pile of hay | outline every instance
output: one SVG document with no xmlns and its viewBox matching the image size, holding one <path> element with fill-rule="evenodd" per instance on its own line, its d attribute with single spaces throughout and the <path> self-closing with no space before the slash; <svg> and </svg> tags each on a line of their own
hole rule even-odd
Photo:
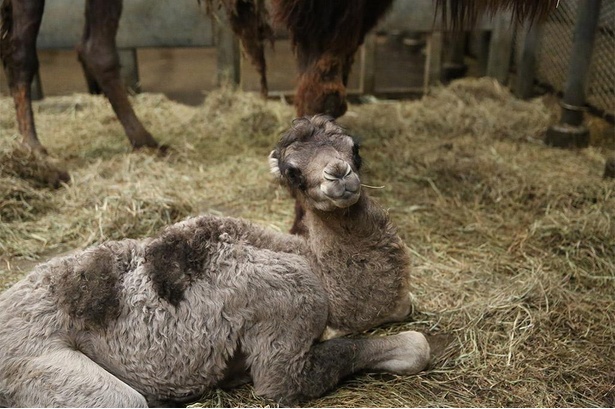
<svg viewBox="0 0 615 409">
<path fill-rule="evenodd" d="M 369 192 L 386 206 L 413 254 L 412 290 L 417 307 L 411 321 L 373 330 L 373 336 L 409 329 L 452 335 L 453 343 L 426 373 L 410 377 L 375 374 L 358 375 L 310 406 L 344 407 L 453 406 L 615 406 L 615 182 L 601 179 L 606 153 L 604 149 L 566 150 L 547 148 L 540 142 L 545 129 L 558 115 L 539 99 L 527 102 L 514 99 L 507 90 L 488 80 L 467 79 L 436 89 L 419 101 L 401 102 L 384 101 L 352 107 L 340 122 L 361 139 L 365 161 L 364 184 L 384 187 Z M 0 289 L 4 289 L 25 273 L 32 263 L 55 254 L 112 239 L 149 236 L 165 225 L 202 212 L 242 217 L 285 232 L 293 219 L 293 204 L 286 193 L 272 181 L 265 158 L 293 117 L 293 108 L 280 102 L 264 102 L 255 95 L 223 89 L 210 94 L 201 107 L 186 107 L 158 95 L 138 95 L 134 100 L 136 111 L 158 140 L 173 147 L 171 154 L 161 158 L 152 153 L 133 153 L 106 100 L 86 95 L 48 99 L 35 105 L 42 144 L 71 172 L 72 183 L 55 191 L 41 186 L 33 173 L 18 170 L 29 161 L 17 153 L 18 138 L 10 99 L 0 99 L 0 219 Z M 202 400 L 201 406 L 265 406 L 273 403 L 255 396 L 250 386 L 231 391 L 213 391 Z"/>
</svg>

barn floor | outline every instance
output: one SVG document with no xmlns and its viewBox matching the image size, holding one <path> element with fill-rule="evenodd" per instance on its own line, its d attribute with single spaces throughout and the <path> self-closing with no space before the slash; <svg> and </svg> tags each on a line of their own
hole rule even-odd
<svg viewBox="0 0 615 409">
<path fill-rule="evenodd" d="M 410 321 L 372 330 L 374 335 L 409 329 L 449 334 L 453 342 L 428 370 L 415 377 L 363 373 L 351 378 L 334 391 L 307 405 L 326 407 L 505 407 L 613 407 L 615 398 L 615 181 L 601 179 L 607 150 L 596 146 L 581 150 L 558 150 L 541 144 L 542 133 L 559 115 L 542 98 L 526 102 L 514 99 L 506 89 L 487 79 L 470 79 L 434 90 L 419 101 L 381 101 L 352 106 L 340 122 L 361 139 L 365 166 L 363 182 L 374 187 L 369 194 L 388 208 L 413 256 L 412 290 L 416 307 Z M 4 290 L 26 273 L 33 264 L 56 254 L 113 239 L 153 235 L 167 224 L 204 212 L 240 217 L 283 231 L 287 230 L 293 217 L 293 202 L 268 174 L 267 155 L 293 116 L 293 108 L 280 101 L 262 101 L 257 95 L 224 89 L 211 92 L 200 106 L 184 106 L 155 93 L 134 96 L 135 109 L 158 140 L 173 147 L 170 154 L 161 158 L 150 152 L 131 153 L 121 128 L 105 99 L 84 94 L 48 98 L 35 104 L 38 131 L 57 164 L 70 170 L 72 183 L 52 191 L 37 180 L 38 170 L 28 167 L 31 158 L 20 151 L 11 99 L 0 97 L 0 290 Z M 249 385 L 233 391 L 213 391 L 196 406 L 266 406 L 274 403 L 255 397 Z"/>
</svg>

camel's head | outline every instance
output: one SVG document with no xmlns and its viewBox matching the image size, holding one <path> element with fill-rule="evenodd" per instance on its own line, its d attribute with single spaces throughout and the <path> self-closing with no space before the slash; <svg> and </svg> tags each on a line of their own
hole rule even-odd
<svg viewBox="0 0 615 409">
<path fill-rule="evenodd" d="M 358 143 L 328 116 L 316 115 L 316 116 L 299 118 L 294 121 L 291 129 L 284 134 L 276 147 L 269 156 L 271 170 L 292 193 L 308 207 L 324 211 L 331 211 L 350 207 L 358 201 L 361 193 L 361 184 L 358 172 L 361 166 Z"/>
</svg>

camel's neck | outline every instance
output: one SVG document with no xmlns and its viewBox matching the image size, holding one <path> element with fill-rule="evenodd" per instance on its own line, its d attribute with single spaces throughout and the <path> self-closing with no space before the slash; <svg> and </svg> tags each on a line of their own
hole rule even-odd
<svg viewBox="0 0 615 409">
<path fill-rule="evenodd" d="M 320 279 L 329 297 L 329 324 L 334 328 L 351 332 L 361 331 L 407 313 L 408 273 L 409 261 L 405 246 L 390 222 L 386 211 L 363 194 L 359 202 L 347 209 L 328 213 L 307 210 L 304 219 L 308 233 L 309 258 L 312 270 Z"/>
<path fill-rule="evenodd" d="M 364 193 L 356 204 L 346 209 L 340 209 L 333 212 L 324 212 L 316 210 L 307 210 L 304 221 L 309 232 L 309 240 L 313 248 L 319 248 L 331 246 L 337 247 L 346 246 L 356 246 L 360 244 L 367 244 L 371 247 L 375 241 L 397 240 L 397 235 L 389 220 L 388 214 L 382 207 L 375 203 Z"/>
</svg>

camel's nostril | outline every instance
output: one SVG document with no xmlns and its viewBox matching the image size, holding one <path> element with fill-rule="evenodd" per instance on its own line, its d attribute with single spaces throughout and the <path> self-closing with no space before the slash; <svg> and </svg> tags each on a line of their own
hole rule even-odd
<svg viewBox="0 0 615 409">
<path fill-rule="evenodd" d="M 344 178 L 348 177 L 352 172 L 352 169 L 349 164 L 346 164 L 346 171 L 344 175 Z"/>
<path fill-rule="evenodd" d="M 323 171 L 323 178 L 329 181 L 333 181 L 346 178 L 352 174 L 352 169 L 348 163 L 340 161 L 334 164 L 328 165 Z"/>
<path fill-rule="evenodd" d="M 338 177 L 329 173 L 325 171 L 323 174 L 324 179 L 328 180 L 329 181 L 334 181 L 339 179 Z"/>
</svg>

